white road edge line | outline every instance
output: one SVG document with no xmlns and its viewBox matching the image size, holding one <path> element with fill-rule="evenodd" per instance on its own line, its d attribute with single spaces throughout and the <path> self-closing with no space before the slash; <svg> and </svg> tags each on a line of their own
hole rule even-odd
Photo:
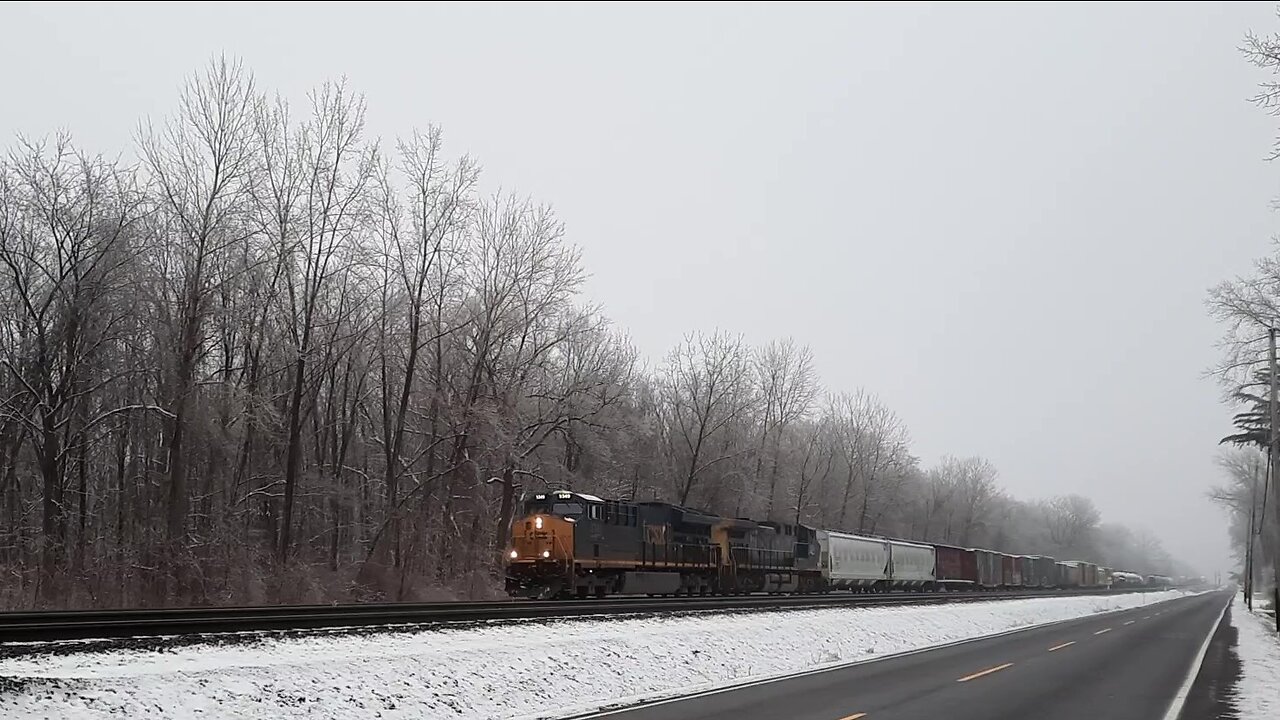
<svg viewBox="0 0 1280 720">
<path fill-rule="evenodd" d="M 1227 609 L 1231 605 L 1232 596 L 1223 607 L 1204 640 L 1194 661 L 1191 665 L 1186 679 L 1173 699 L 1165 715 L 1163 720 L 1177 720 L 1181 713 L 1188 697 L 1192 686 L 1199 672 L 1211 641 L 1217 630 Z"/>
<path fill-rule="evenodd" d="M 746 688 L 786 681 L 806 676 L 838 671 L 861 665 L 904 657 L 996 638 L 1054 625 L 1076 621 L 1096 619 L 1109 615 L 1152 607 L 1152 604 L 1105 611 L 1088 615 L 1019 627 L 992 634 L 964 639 L 883 656 L 838 663 L 830 666 L 814 668 L 794 673 L 739 683 L 692 693 L 647 701 L 634 702 L 622 707 L 608 707 L 564 717 L 558 720 L 594 720 L 652 707 L 741 690 Z M 1176 598 L 1158 601 L 1154 605 L 1179 601 L 1206 593 L 1194 593 Z"/>
</svg>

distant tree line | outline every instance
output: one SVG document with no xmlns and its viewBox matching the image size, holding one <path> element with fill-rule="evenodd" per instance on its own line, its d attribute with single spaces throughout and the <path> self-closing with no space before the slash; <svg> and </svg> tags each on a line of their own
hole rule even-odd
<svg viewBox="0 0 1280 720">
<path fill-rule="evenodd" d="M 1169 560 L 1153 537 L 1103 523 L 1092 502 L 1076 495 L 1025 504 L 1000 491 L 994 466 L 980 458 L 949 459 L 921 468 L 903 422 L 871 393 L 823 390 L 808 349 L 786 339 L 751 348 L 730 332 L 691 333 L 651 372 L 625 337 L 581 297 L 585 269 L 554 210 L 514 194 L 478 192 L 479 164 L 469 156 L 450 156 L 434 126 L 386 145 L 366 135 L 364 100 L 342 84 L 325 84 L 299 109 L 263 92 L 240 64 L 218 59 L 183 88 L 172 116 L 138 128 L 134 162 L 87 153 L 65 136 L 17 140 L 0 164 L 0 606 L 11 608 L 481 597 L 498 591 L 504 536 L 523 490 L 570 487 L 610 497 L 668 500 L 729 514 L 1021 552 L 1079 556 L 1141 571 L 1168 570 Z"/>
</svg>

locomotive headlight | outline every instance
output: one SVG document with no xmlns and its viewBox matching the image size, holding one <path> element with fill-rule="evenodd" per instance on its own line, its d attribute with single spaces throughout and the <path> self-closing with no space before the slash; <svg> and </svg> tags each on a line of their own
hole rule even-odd
<svg viewBox="0 0 1280 720">
<path fill-rule="evenodd" d="M 543 519 L 540 515 L 535 518 L 535 529 L 543 529 Z"/>
<path fill-rule="evenodd" d="M 509 555 L 511 559 L 516 559 L 518 558 L 518 554 L 517 550 L 512 549 L 514 550 L 511 550 Z"/>
<path fill-rule="evenodd" d="M 542 554 L 543 559 L 544 558 L 549 558 L 550 556 L 550 551 L 548 550 L 544 550 Z"/>
</svg>

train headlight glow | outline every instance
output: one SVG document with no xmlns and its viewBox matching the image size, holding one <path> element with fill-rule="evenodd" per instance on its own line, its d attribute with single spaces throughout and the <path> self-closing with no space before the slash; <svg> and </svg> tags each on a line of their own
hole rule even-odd
<svg viewBox="0 0 1280 720">
<path fill-rule="evenodd" d="M 535 529 L 542 529 L 543 525 L 543 521 L 542 517 L 538 516 L 539 517 L 535 517 Z"/>
<path fill-rule="evenodd" d="M 518 551 L 514 550 L 511 550 L 509 555 L 511 559 L 517 559 L 518 557 Z"/>
<path fill-rule="evenodd" d="M 549 558 L 550 556 L 550 551 L 548 550 L 544 550 L 542 554 L 543 559 L 544 558 Z"/>
</svg>

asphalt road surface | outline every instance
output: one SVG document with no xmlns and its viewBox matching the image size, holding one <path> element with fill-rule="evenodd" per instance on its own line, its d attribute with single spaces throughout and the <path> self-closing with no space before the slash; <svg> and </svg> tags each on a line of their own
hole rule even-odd
<svg viewBox="0 0 1280 720">
<path fill-rule="evenodd" d="M 1212 628 L 1230 599 L 1229 593 L 1216 592 L 1035 628 L 971 642 L 769 682 L 590 716 L 615 720 L 991 720 L 1164 720 L 1174 698 L 1187 693 L 1188 677 Z"/>
</svg>

